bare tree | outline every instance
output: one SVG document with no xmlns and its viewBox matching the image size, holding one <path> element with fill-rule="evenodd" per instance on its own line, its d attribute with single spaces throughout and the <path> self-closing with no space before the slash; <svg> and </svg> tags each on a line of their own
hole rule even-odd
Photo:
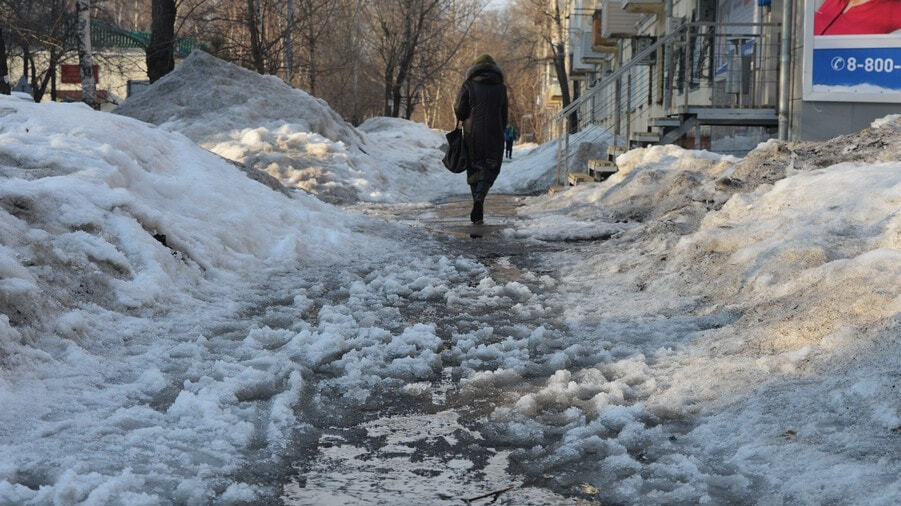
<svg viewBox="0 0 901 506">
<path fill-rule="evenodd" d="M 91 27 L 90 0 L 76 0 L 76 12 L 77 24 L 76 33 L 79 63 L 79 68 L 82 87 L 82 100 L 93 108 L 98 107 L 91 43 Z"/>
<path fill-rule="evenodd" d="M 445 71 L 473 34 L 473 28 L 477 20 L 493 17 L 493 15 L 485 15 L 481 2 L 464 0 L 450 3 L 440 15 L 428 21 L 424 35 L 421 39 L 410 76 L 407 81 L 407 92 L 404 97 L 404 118 L 410 119 L 416 107 L 420 104 L 425 87 L 441 78 Z"/>
<path fill-rule="evenodd" d="M 295 21 L 294 12 L 294 0 L 285 0 L 286 10 L 284 50 L 285 58 L 285 81 L 291 85 L 294 75 L 294 51 L 293 34 Z"/>
<path fill-rule="evenodd" d="M 309 92 L 315 95 L 317 91 L 317 79 L 321 69 L 320 64 L 321 57 L 320 53 L 327 34 L 333 28 L 332 23 L 343 4 L 330 0 L 299 0 L 299 14 L 298 27 L 303 49 L 302 62 Z"/>
<path fill-rule="evenodd" d="M 151 39 L 146 51 L 146 60 L 148 77 L 151 83 L 156 81 L 174 69 L 174 54 L 175 34 L 176 8 L 175 0 L 152 0 L 152 14 Z"/>
<path fill-rule="evenodd" d="M 102 14 L 105 20 L 124 29 L 137 31 L 146 30 L 151 26 L 151 12 L 152 8 L 149 2 L 145 0 L 102 0 L 101 5 Z"/>
<path fill-rule="evenodd" d="M 261 0 L 246 0 L 246 18 L 252 61 L 254 69 L 261 74 L 265 73 L 265 67 L 263 44 L 263 38 L 265 35 L 262 22 L 263 13 Z"/>
<path fill-rule="evenodd" d="M 426 50 L 437 45 L 452 46 L 451 56 L 459 46 L 446 37 L 455 27 L 456 13 L 459 7 L 467 3 L 450 0 L 375 0 L 369 5 L 370 30 L 373 48 L 382 65 L 382 77 L 384 85 L 384 115 L 399 117 L 406 97 L 406 116 L 411 115 L 416 93 L 434 73 L 427 70 L 427 63 L 434 63 L 434 58 L 426 58 Z"/>
<path fill-rule="evenodd" d="M 71 8 L 72 4 L 67 0 L 47 0 L 40 2 L 29 0 L 0 0 L 0 15 L 4 16 L 3 22 L 9 31 L 6 39 L 9 44 L 7 51 L 21 57 L 22 73 L 26 77 L 32 88 L 32 95 L 35 101 L 40 101 L 50 89 L 51 98 L 55 100 L 56 70 L 60 62 L 75 49 L 71 42 L 75 39 L 74 29 L 75 25 Z"/>
<path fill-rule="evenodd" d="M 566 107 L 572 102 L 566 68 L 566 40 L 568 35 L 564 21 L 566 16 L 566 5 L 561 5 L 561 0 L 525 0 L 528 7 L 535 19 L 536 36 L 545 42 L 550 50 L 554 69 L 561 92 L 562 107 Z M 578 120 L 577 113 L 575 112 L 569 116 L 569 130 L 574 133 L 578 128 Z"/>
</svg>

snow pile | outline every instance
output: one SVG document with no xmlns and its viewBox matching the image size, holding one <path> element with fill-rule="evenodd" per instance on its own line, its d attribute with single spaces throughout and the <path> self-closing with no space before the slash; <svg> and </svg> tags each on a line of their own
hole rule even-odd
<svg viewBox="0 0 901 506">
<path fill-rule="evenodd" d="M 515 234 L 542 238 L 542 230 L 528 223 L 563 214 L 560 224 L 574 227 L 573 240 L 589 225 L 622 227 L 603 243 L 585 245 L 579 254 L 558 256 L 565 273 L 559 306 L 568 332 L 523 328 L 506 338 L 481 336 L 498 342 L 495 354 L 462 351 L 464 364 L 474 370 L 468 383 L 506 386 L 507 404 L 494 410 L 484 434 L 493 442 L 519 447 L 514 456 L 523 469 L 602 502 L 663 504 L 767 502 L 893 504 L 901 500 L 897 434 L 901 427 L 901 394 L 897 387 L 898 358 L 901 354 L 901 163 L 890 141 L 896 133 L 896 122 L 887 119 L 871 131 L 825 143 L 765 144 L 744 160 L 666 146 L 630 151 L 617 159 L 621 170 L 608 181 L 538 198 L 521 212 L 527 223 L 517 226 Z M 763 152 L 790 152 L 783 175 L 751 164 Z M 835 153 L 858 161 L 816 167 Z M 528 377 L 548 375 L 540 382 Z"/>
<path fill-rule="evenodd" d="M 738 163 L 733 173 L 719 181 L 718 185 L 725 191 L 751 191 L 761 184 L 771 184 L 798 171 L 804 171 L 827 167 L 844 162 L 867 163 L 898 160 L 896 147 L 901 140 L 901 122 L 898 115 L 890 115 L 873 122 L 870 129 L 841 136 L 827 142 L 800 142 L 784 143 L 772 140 L 760 145 Z"/>
<path fill-rule="evenodd" d="M 198 142 L 213 145 L 240 137 L 237 133 L 261 126 L 289 125 L 293 131 L 315 134 L 334 142 L 340 142 L 348 148 L 356 148 L 363 143 L 362 137 L 323 101 L 287 85 L 277 77 L 259 74 L 250 70 L 230 64 L 197 49 L 172 72 L 138 95 L 132 97 L 115 112 L 155 124 L 166 124 L 167 129 L 178 131 Z"/>
<path fill-rule="evenodd" d="M 268 173 L 287 185 L 303 189 L 331 202 L 423 200 L 447 194 L 449 187 L 459 186 L 461 177 L 454 178 L 441 164 L 442 135 L 404 120 L 372 120 L 361 128 L 372 135 L 371 139 L 347 123 L 323 101 L 290 86 L 273 76 L 264 76 L 223 61 L 201 51 L 195 51 L 171 73 L 117 109 L 117 113 L 159 125 L 168 130 L 181 132 L 203 147 L 234 161 Z"/>
<path fill-rule="evenodd" d="M 316 262 L 320 257 L 342 258 L 342 244 L 359 241 L 347 230 L 352 221 L 339 217 L 334 209 L 306 196 L 291 199 L 247 178 L 229 163 L 196 147 L 184 137 L 159 130 L 127 118 L 95 114 L 77 105 L 37 105 L 7 98 L 2 105 L 2 155 L 0 195 L 5 299 L 4 311 L 18 323 L 39 318 L 51 298 L 63 304 L 91 300 L 107 308 L 135 308 L 161 301 L 172 286 L 188 287 L 204 277 L 226 276 L 272 263 Z M 83 279 L 80 285 L 70 286 L 71 279 Z"/>
<path fill-rule="evenodd" d="M 360 158 L 359 162 L 371 167 L 371 171 L 386 181 L 384 194 L 371 194 L 372 200 L 421 202 L 457 194 L 468 194 L 469 190 L 464 174 L 454 174 L 448 171 L 441 162 L 447 146 L 445 133 L 430 129 L 426 125 L 402 119 L 385 117 L 376 117 L 365 120 L 358 129 L 367 139 L 366 151 L 371 158 Z"/>
<path fill-rule="evenodd" d="M 537 147 L 529 146 L 514 152 L 514 160 L 504 160 L 501 171 L 492 191 L 511 193 L 526 193 L 546 191 L 550 186 L 556 184 L 557 168 L 558 144 L 555 139 Z M 612 144 L 613 134 L 602 127 L 592 125 L 570 137 L 570 172 L 586 172 L 588 159 L 606 159 L 608 145 Z"/>
<path fill-rule="evenodd" d="M 731 172 L 736 158 L 703 151 L 691 151 L 672 145 L 664 145 L 632 150 L 619 156 L 617 160 L 618 171 L 601 183 L 576 186 L 557 194 L 538 197 L 520 211 L 529 219 L 517 225 L 510 233 L 518 237 L 529 237 L 540 240 L 582 240 L 607 238 L 640 222 L 657 219 L 676 227 L 692 227 L 718 202 L 720 206 L 729 196 L 715 188 L 715 179 Z"/>
<path fill-rule="evenodd" d="M 247 177 L 229 162 L 196 146 L 189 139 L 129 118 L 95 112 L 80 104 L 37 104 L 0 96 L 0 402 L 5 407 L 0 414 L 0 504 L 154 504 L 167 500 L 191 504 L 255 499 L 260 488 L 229 477 L 240 470 L 249 456 L 265 463 L 306 426 L 294 415 L 307 382 L 286 346 L 294 335 L 245 323 L 253 313 L 242 298 L 254 298 L 252 281 L 296 268 L 328 269 L 376 251 L 391 255 L 391 243 L 350 230 L 366 224 L 308 195 L 287 196 Z M 301 312 L 305 300 L 301 297 L 290 311 Z"/>
</svg>

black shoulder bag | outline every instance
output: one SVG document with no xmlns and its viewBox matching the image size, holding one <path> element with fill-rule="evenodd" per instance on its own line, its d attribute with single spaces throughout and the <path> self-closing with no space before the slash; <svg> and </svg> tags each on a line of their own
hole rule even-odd
<svg viewBox="0 0 901 506">
<path fill-rule="evenodd" d="M 460 173 L 466 171 L 469 165 L 468 151 L 460 122 L 458 123 L 457 128 L 447 133 L 446 138 L 448 142 L 448 150 L 442 161 L 447 169 L 454 173 Z"/>
</svg>

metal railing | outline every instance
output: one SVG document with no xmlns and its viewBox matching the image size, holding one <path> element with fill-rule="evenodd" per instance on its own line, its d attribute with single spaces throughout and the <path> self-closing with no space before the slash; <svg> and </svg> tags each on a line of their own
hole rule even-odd
<svg viewBox="0 0 901 506">
<path fill-rule="evenodd" d="M 772 23 L 730 23 L 694 22 L 681 24 L 671 32 L 629 56 L 628 39 L 620 39 L 616 59 L 622 63 L 598 80 L 580 97 L 552 117 L 556 129 L 563 133 L 558 139 L 558 184 L 565 184 L 572 167 L 572 126 L 578 132 L 593 124 L 601 128 L 592 128 L 594 137 L 606 136 L 609 143 L 626 147 L 632 144 L 653 143 L 654 136 L 658 133 L 662 142 L 674 141 L 653 130 L 660 127 L 651 124 L 660 119 L 676 118 L 691 108 L 745 109 L 776 108 L 778 102 L 780 25 Z M 663 61 L 671 62 L 669 68 L 663 68 Z M 665 51 L 671 53 L 669 58 L 661 58 Z M 585 139 L 576 139 L 577 145 Z"/>
</svg>

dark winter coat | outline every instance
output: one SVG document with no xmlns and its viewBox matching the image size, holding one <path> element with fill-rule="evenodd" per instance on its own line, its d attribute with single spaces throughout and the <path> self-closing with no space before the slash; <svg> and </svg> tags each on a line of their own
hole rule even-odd
<svg viewBox="0 0 901 506">
<path fill-rule="evenodd" d="M 466 140 L 469 153 L 470 167 L 467 172 L 467 180 L 471 185 L 479 181 L 493 182 L 499 173 L 504 151 L 504 132 L 508 117 L 508 105 L 507 94 L 503 73 L 497 65 L 489 63 L 474 66 L 470 68 L 458 94 L 455 104 L 455 113 L 458 120 L 463 121 L 464 136 Z"/>
</svg>

